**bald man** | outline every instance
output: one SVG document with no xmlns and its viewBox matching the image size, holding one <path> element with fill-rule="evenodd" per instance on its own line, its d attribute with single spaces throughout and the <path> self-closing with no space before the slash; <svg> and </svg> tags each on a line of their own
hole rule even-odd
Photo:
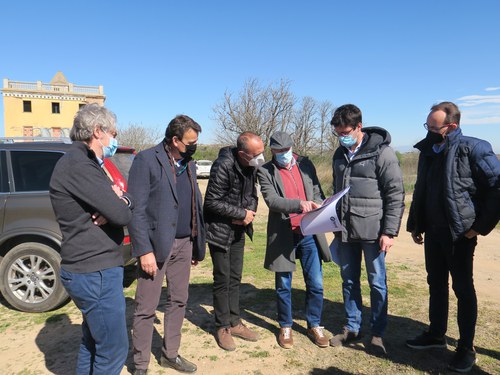
<svg viewBox="0 0 500 375">
<path fill-rule="evenodd" d="M 243 257 L 245 241 L 245 232 L 252 240 L 253 230 L 252 224 L 257 207 L 256 169 L 264 163 L 264 145 L 262 139 L 257 135 L 251 132 L 244 132 L 238 136 L 236 147 L 225 147 L 220 150 L 219 154 L 212 167 L 205 197 L 204 210 L 208 242 L 212 260 L 214 281 L 213 290 L 213 299 L 215 315 L 216 341 L 221 348 L 228 351 L 233 351 L 236 347 L 233 336 L 250 341 L 257 341 L 259 337 L 258 333 L 252 331 L 241 321 L 239 303 L 239 291 L 243 267 Z"/>
</svg>

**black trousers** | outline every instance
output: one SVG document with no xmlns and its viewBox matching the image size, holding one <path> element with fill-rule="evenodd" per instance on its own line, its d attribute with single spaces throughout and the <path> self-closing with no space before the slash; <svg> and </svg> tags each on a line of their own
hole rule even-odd
<svg viewBox="0 0 500 375">
<path fill-rule="evenodd" d="M 245 232 L 243 230 L 235 232 L 235 238 L 230 247 L 229 252 L 219 247 L 209 244 L 209 247 L 213 265 L 213 275 L 214 279 L 213 290 L 213 301 L 215 316 L 215 322 L 216 328 L 229 327 L 238 325 L 240 321 L 240 309 L 239 304 L 241 280 L 242 276 L 245 239 Z"/>
<path fill-rule="evenodd" d="M 425 259 L 430 296 L 429 307 L 430 333 L 438 337 L 444 336 L 447 330 L 449 291 L 448 278 L 451 273 L 453 289 L 458 301 L 458 307 L 457 318 L 460 337 L 458 343 L 460 347 L 472 348 L 474 339 L 477 316 L 477 299 L 473 281 L 473 260 L 474 252 L 477 242 L 477 238 L 468 239 L 464 237 L 453 243 L 448 229 L 443 231 L 433 231 L 425 233 Z"/>
</svg>

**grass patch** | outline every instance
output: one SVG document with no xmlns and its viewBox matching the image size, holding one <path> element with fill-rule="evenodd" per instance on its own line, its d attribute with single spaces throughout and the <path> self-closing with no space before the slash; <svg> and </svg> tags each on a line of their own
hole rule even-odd
<svg viewBox="0 0 500 375">
<path fill-rule="evenodd" d="M 266 358 L 270 356 L 270 353 L 267 351 L 255 351 L 257 352 L 250 351 L 246 351 L 243 353 L 248 354 L 248 356 L 251 358 Z"/>
</svg>

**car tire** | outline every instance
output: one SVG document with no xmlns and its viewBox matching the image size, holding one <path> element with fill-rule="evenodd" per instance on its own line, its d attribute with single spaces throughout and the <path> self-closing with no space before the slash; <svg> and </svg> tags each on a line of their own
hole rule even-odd
<svg viewBox="0 0 500 375">
<path fill-rule="evenodd" d="M 44 244 L 33 242 L 26 242 L 18 245 L 14 247 L 4 256 L 0 265 L 0 291 L 7 302 L 16 309 L 26 312 L 44 312 L 57 308 L 63 303 L 68 300 L 68 296 L 60 280 L 60 264 L 61 258 L 58 252 L 51 247 Z"/>
</svg>

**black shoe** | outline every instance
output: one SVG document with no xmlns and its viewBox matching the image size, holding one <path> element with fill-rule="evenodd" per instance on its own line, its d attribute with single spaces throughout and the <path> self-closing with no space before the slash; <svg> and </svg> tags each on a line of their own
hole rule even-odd
<svg viewBox="0 0 500 375">
<path fill-rule="evenodd" d="M 467 348 L 461 347 L 457 347 L 456 352 L 448 366 L 448 369 L 452 371 L 463 373 L 469 372 L 477 361 L 475 349 L 471 350 Z"/>
<path fill-rule="evenodd" d="M 407 346 L 413 349 L 419 349 L 440 348 L 446 348 L 447 346 L 445 337 L 436 337 L 432 336 L 429 332 L 423 332 L 422 334 L 412 339 L 406 341 L 406 346 Z"/>
<path fill-rule="evenodd" d="M 135 375 L 147 375 L 148 370 L 146 369 L 135 369 L 134 374 Z"/>
<path fill-rule="evenodd" d="M 160 363 L 161 366 L 164 367 L 172 368 L 180 372 L 188 373 L 192 373 L 196 372 L 197 368 L 198 367 L 194 364 L 185 359 L 179 355 L 175 358 L 169 358 L 165 357 L 162 355 Z"/>
</svg>

